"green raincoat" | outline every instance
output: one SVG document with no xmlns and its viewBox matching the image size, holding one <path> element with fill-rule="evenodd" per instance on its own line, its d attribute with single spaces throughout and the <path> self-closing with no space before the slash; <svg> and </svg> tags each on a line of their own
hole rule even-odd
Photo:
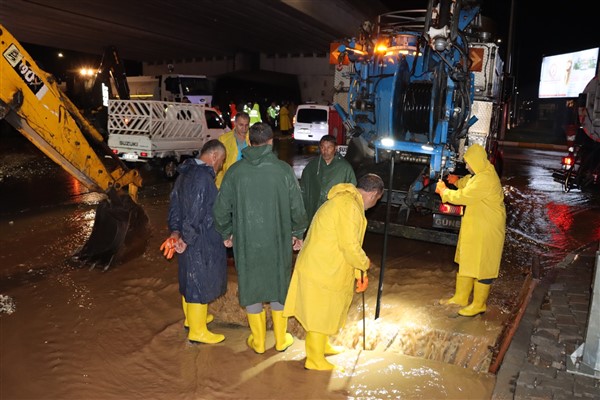
<svg viewBox="0 0 600 400">
<path fill-rule="evenodd" d="M 328 200 L 317 212 L 312 222 L 302 249 L 298 255 L 284 308 L 284 316 L 294 316 L 301 324 L 306 331 L 313 331 L 328 335 L 335 335 L 345 323 L 354 292 L 355 277 L 360 277 L 360 271 L 365 271 L 370 267 L 369 259 L 362 248 L 367 223 L 362 196 L 353 184 L 343 183 L 334 186 L 329 193 Z"/>
<path fill-rule="evenodd" d="M 321 155 L 310 161 L 303 170 L 300 183 L 304 203 L 307 213 L 309 223 L 318 209 L 327 199 L 328 191 L 335 185 L 341 183 L 348 183 L 357 184 L 355 174 L 349 162 L 337 155 L 332 160 L 329 165 L 323 160 Z"/>
<path fill-rule="evenodd" d="M 302 238 L 307 225 L 306 215 L 298 182 L 290 165 L 278 159 L 272 150 L 272 145 L 246 147 L 242 152 L 243 158 L 231 166 L 225 175 L 214 207 L 215 227 L 225 241 L 233 234 L 233 248 L 238 279 L 240 305 L 244 307 L 252 304 L 275 301 L 284 304 L 292 271 L 292 236 Z"/>
<path fill-rule="evenodd" d="M 477 143 L 467 149 L 464 158 L 473 171 L 475 175 L 468 175 L 460 179 L 457 183 L 458 190 L 447 189 L 443 192 L 442 201 L 458 205 L 466 205 L 465 212 L 461 224 L 455 256 L 455 262 L 459 264 L 459 275 L 480 279 L 490 279 L 498 277 L 504 243 L 506 218 L 503 190 L 498 176 L 493 165 L 488 161 L 485 149 Z"/>
</svg>

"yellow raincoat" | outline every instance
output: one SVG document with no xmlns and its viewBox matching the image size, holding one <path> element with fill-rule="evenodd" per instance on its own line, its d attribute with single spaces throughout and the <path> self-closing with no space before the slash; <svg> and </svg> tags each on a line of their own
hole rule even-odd
<svg viewBox="0 0 600 400">
<path fill-rule="evenodd" d="M 236 135 L 234 129 L 220 136 L 218 140 L 223 143 L 226 149 L 226 158 L 224 162 L 221 170 L 217 173 L 215 181 L 217 188 L 220 188 L 225 173 L 229 168 L 232 165 L 239 159 L 238 157 L 240 153 L 237 143 L 236 139 Z M 250 144 L 249 139 L 249 133 L 246 134 L 246 143 L 248 147 Z"/>
<path fill-rule="evenodd" d="M 447 189 L 443 192 L 442 201 L 458 205 L 466 205 L 465 213 L 462 219 L 454 261 L 459 264 L 459 275 L 475 278 L 479 280 L 497 278 L 499 271 L 505 237 L 506 214 L 505 210 L 503 190 L 498 176 L 493 165 L 488 161 L 485 149 L 478 144 L 470 145 L 463 158 L 472 169 L 475 175 L 468 175 L 460 179 L 457 183 L 458 190 Z"/>
<path fill-rule="evenodd" d="M 292 129 L 293 128 L 292 124 L 289 110 L 289 106 L 283 105 L 280 109 L 280 115 L 279 113 L 280 123 L 280 130 L 284 132 L 285 132 Z"/>
<path fill-rule="evenodd" d="M 319 209 L 315 215 L 302 249 L 299 254 L 293 272 L 284 308 L 284 316 L 294 316 L 306 330 L 331 335 L 337 334 L 344 325 L 354 292 L 355 276 L 360 277 L 360 271 L 365 271 L 369 268 L 370 262 L 362 247 L 367 224 L 362 196 L 353 184 L 343 183 L 332 187 L 328 194 L 328 199 Z"/>
</svg>

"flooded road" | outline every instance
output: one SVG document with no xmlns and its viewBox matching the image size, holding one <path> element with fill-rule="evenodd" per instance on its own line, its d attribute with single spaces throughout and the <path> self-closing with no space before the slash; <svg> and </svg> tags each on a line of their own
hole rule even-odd
<svg viewBox="0 0 600 400">
<path fill-rule="evenodd" d="M 509 232 L 508 239 L 536 250 L 541 259 L 543 269 L 549 269 L 572 250 L 600 241 L 600 193 L 575 191 L 564 193 L 560 184 L 552 180 L 551 171 L 559 167 L 562 152 L 514 148 L 505 148 L 505 167 L 502 181 L 505 192 L 505 201 L 507 208 L 507 227 Z"/>
<path fill-rule="evenodd" d="M 87 239 L 99 196 L 87 192 L 58 167 L 22 142 L 18 151 L 0 153 L 0 265 L 0 291 L 3 301 L 0 316 L 0 399 L 79 398 L 102 399 L 143 398 L 170 399 L 464 399 L 489 399 L 494 385 L 494 375 L 487 373 L 494 347 L 535 257 L 546 275 L 569 253 L 600 239 L 599 195 L 574 191 L 563 193 L 560 185 L 552 181 L 551 174 L 563 155 L 559 152 L 513 148 L 505 148 L 504 184 L 507 208 L 507 236 L 500 278 L 494 283 L 486 314 L 475 318 L 458 318 L 454 307 L 436 305 L 438 299 L 452 294 L 456 267 L 453 261 L 454 247 L 394 238 L 389 239 L 380 319 L 374 319 L 382 244 L 382 235 L 367 234 L 364 247 L 373 263 L 363 305 L 361 296 L 354 296 L 346 327 L 333 340 L 348 349 L 331 360 L 345 368 L 345 373 L 304 371 L 304 331 L 292 318 L 288 327 L 297 340 L 286 353 L 275 352 L 269 320 L 266 354 L 257 355 L 244 344 L 248 329 L 244 311 L 238 305 L 234 263 L 232 259 L 227 294 L 209 306 L 215 317 L 210 330 L 227 335 L 223 344 L 194 346 L 187 344 L 177 285 L 176 260 L 166 261 L 157 249 L 167 235 L 166 216 L 172 183 L 143 168 L 144 185 L 139 198 L 151 221 L 153 235 L 144 256 L 104 272 L 77 268 L 65 261 Z M 294 165 L 297 174 L 314 154 L 306 151 L 299 155 L 289 141 L 276 146 L 279 156 Z"/>
<path fill-rule="evenodd" d="M 559 260 L 571 250 L 600 238 L 600 225 L 597 218 L 600 196 L 597 192 L 582 192 L 575 190 L 569 193 L 564 193 L 560 184 L 553 181 L 551 174 L 559 165 L 562 152 L 511 147 L 506 147 L 504 151 L 505 163 L 502 181 L 505 191 L 507 210 L 507 226 L 513 240 L 526 243 L 538 251 L 543 260 L 550 264 Z M 31 212 L 36 213 L 49 208 L 89 205 L 93 208 L 102 197 L 97 194 L 91 193 L 76 180 L 49 159 L 40 154 L 34 146 L 18 137 L 0 140 L 0 152 L 3 161 L 0 170 L 0 219 L 9 220 L 18 215 Z M 290 163 L 299 179 L 305 165 L 316 155 L 316 147 L 306 147 L 300 152 L 291 140 L 280 140 L 274 145 L 280 157 Z M 172 182 L 162 178 L 157 171 L 141 166 L 140 170 L 144 181 L 144 187 L 140 193 L 141 198 L 161 197 L 169 194 Z M 11 154 L 7 152 L 17 150 Z"/>
</svg>

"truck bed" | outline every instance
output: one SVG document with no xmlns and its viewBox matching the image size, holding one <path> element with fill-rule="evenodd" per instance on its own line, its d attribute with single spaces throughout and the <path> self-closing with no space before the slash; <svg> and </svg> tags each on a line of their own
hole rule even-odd
<svg viewBox="0 0 600 400">
<path fill-rule="evenodd" d="M 224 133 L 225 129 L 209 129 L 205 113 L 208 109 L 204 105 L 196 104 L 155 101 L 127 100 L 110 100 L 109 105 L 108 129 L 109 133 L 108 145 L 120 158 L 129 161 L 146 161 L 155 157 L 159 158 L 189 156 L 200 150 L 203 144 L 208 140 L 217 138 Z"/>
</svg>

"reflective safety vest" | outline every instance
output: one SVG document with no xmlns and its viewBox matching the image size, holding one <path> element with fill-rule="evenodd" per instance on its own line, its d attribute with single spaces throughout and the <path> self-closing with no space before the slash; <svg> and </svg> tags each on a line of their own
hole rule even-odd
<svg viewBox="0 0 600 400">
<path fill-rule="evenodd" d="M 278 111 L 276 107 L 270 106 L 269 106 L 267 110 L 268 116 L 272 119 L 276 119 L 278 115 Z"/>
<path fill-rule="evenodd" d="M 250 126 L 251 126 L 256 123 L 261 122 L 262 122 L 262 119 L 260 114 L 259 107 L 258 103 L 255 103 L 252 109 L 249 113 L 250 119 Z"/>
</svg>

